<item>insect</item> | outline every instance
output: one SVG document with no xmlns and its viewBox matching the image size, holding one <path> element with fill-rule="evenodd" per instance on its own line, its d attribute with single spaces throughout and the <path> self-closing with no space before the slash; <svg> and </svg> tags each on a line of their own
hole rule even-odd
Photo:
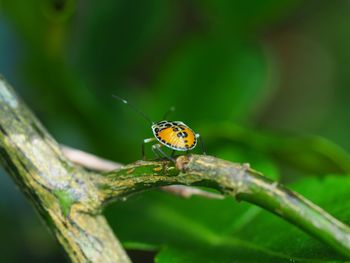
<svg viewBox="0 0 350 263">
<path fill-rule="evenodd" d="M 172 108 L 164 115 L 163 120 L 156 122 L 152 121 L 148 116 L 126 100 L 119 97 L 115 95 L 112 96 L 119 100 L 123 103 L 129 105 L 130 109 L 131 108 L 138 113 L 151 124 L 151 127 L 154 137 L 150 138 L 144 139 L 142 145 L 142 156 L 145 160 L 145 144 L 153 142 L 157 142 L 152 145 L 152 150 L 159 158 L 165 157 L 170 160 L 174 161 L 173 156 L 176 151 L 183 151 L 187 152 L 195 148 L 199 139 L 200 141 L 203 154 L 205 154 L 204 148 L 204 144 L 200 134 L 194 132 L 191 128 L 181 121 L 171 121 L 165 120 L 167 115 L 175 109 Z M 163 145 L 164 146 L 173 150 L 172 154 L 170 156 L 162 150 Z"/>
</svg>

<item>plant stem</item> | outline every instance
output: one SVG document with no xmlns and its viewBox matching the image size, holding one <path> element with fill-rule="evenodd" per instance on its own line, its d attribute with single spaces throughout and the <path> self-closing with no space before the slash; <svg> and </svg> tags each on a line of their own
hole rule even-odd
<svg viewBox="0 0 350 263">
<path fill-rule="evenodd" d="M 167 161 L 157 162 L 146 162 L 142 161 L 126 166 L 121 169 L 112 172 L 106 173 L 104 177 L 96 177 L 96 183 L 100 189 L 101 199 L 105 202 L 125 197 L 135 192 L 142 191 L 147 189 L 166 185 L 179 184 L 194 186 L 204 186 L 213 188 L 225 195 L 232 196 L 239 200 L 246 201 L 257 205 L 279 216 L 326 243 L 345 256 L 350 257 L 350 228 L 336 219 L 320 208 L 300 195 L 269 179 L 257 172 L 249 168 L 247 164 L 237 164 L 218 159 L 210 156 L 191 155 L 177 157 L 175 166 L 171 163 Z"/>
</svg>

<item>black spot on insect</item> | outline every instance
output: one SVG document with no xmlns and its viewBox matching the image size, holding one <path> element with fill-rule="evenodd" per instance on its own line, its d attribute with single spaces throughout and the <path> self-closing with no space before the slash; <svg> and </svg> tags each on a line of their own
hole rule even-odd
<svg viewBox="0 0 350 263">
<path fill-rule="evenodd" d="M 155 128 L 155 130 L 154 130 L 156 133 L 159 132 L 159 128 Z"/>
<path fill-rule="evenodd" d="M 188 148 L 189 148 L 189 145 L 187 144 L 184 145 Z"/>
<path fill-rule="evenodd" d="M 179 132 L 178 134 L 177 132 L 177 137 L 181 138 L 185 138 L 189 136 L 188 135 L 186 132 Z"/>
<path fill-rule="evenodd" d="M 159 125 L 167 123 L 167 121 L 160 121 L 162 122 L 158 122 L 157 125 Z"/>
<path fill-rule="evenodd" d="M 188 140 L 184 140 L 185 143 L 188 143 Z"/>
<path fill-rule="evenodd" d="M 182 130 L 183 130 L 187 129 L 183 126 L 180 126 L 178 127 Z"/>
<path fill-rule="evenodd" d="M 167 142 L 163 139 L 162 138 L 161 142 L 165 143 Z"/>
<path fill-rule="evenodd" d="M 174 127 L 173 130 L 175 132 L 179 131 L 179 128 L 178 127 Z"/>
<path fill-rule="evenodd" d="M 164 126 L 169 128 L 169 127 L 173 126 L 169 123 L 165 124 Z"/>
</svg>

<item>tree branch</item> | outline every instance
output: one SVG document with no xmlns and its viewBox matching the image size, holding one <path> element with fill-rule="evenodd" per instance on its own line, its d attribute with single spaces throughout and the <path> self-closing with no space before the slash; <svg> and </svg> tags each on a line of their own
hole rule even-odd
<svg viewBox="0 0 350 263">
<path fill-rule="evenodd" d="M 106 172 L 120 168 L 124 165 L 108 160 L 102 158 L 68 146 L 62 145 L 61 144 L 61 148 L 63 152 L 70 161 L 85 168 L 96 171 L 101 172 Z M 202 190 L 197 188 L 180 185 L 173 185 L 171 186 L 167 186 L 161 187 L 161 189 L 170 193 L 180 196 L 184 198 L 188 198 L 192 196 L 199 196 L 211 199 L 221 199 L 225 198 L 221 195 Z"/>
<path fill-rule="evenodd" d="M 212 188 L 225 195 L 258 205 L 294 224 L 332 247 L 344 255 L 350 258 L 350 229 L 320 208 L 303 197 L 279 184 L 268 179 L 248 166 L 225 161 L 209 156 L 190 155 L 177 157 L 175 164 L 167 161 L 140 161 L 107 173 L 92 173 L 70 163 L 64 156 L 59 147 L 28 109 L 17 99 L 12 90 L 3 79 L 0 79 L 0 157 L 5 167 L 23 192 L 25 192 L 74 262 L 130 262 L 126 254 L 113 234 L 104 217 L 100 215 L 103 206 L 112 201 L 121 199 L 131 194 L 156 187 L 177 184 L 192 186 L 204 186 Z"/>
<path fill-rule="evenodd" d="M 28 196 L 70 257 L 73 262 L 130 262 L 125 252 L 111 230 L 103 216 L 95 214 L 101 204 L 99 190 L 90 180 L 90 174 L 82 169 L 73 165 L 65 159 L 58 145 L 52 138 L 28 109 L 20 102 L 4 79 L 0 77 L 0 158 L 6 169 L 24 193 Z"/>
<path fill-rule="evenodd" d="M 104 203 L 125 197 L 133 193 L 156 187 L 174 184 L 180 184 L 194 186 L 204 186 L 213 188 L 225 195 L 234 197 L 238 200 L 246 201 L 257 205 L 281 217 L 295 225 L 329 245 L 342 254 L 350 257 L 350 231 L 349 227 L 339 221 L 317 206 L 300 195 L 269 179 L 263 176 L 259 173 L 251 169 L 245 164 L 237 164 L 218 159 L 210 156 L 191 155 L 177 157 L 175 166 L 167 161 L 150 162 L 140 161 L 126 166 L 118 170 L 107 173 L 102 177 L 95 177 L 95 184 L 99 187 L 102 201 Z"/>
</svg>

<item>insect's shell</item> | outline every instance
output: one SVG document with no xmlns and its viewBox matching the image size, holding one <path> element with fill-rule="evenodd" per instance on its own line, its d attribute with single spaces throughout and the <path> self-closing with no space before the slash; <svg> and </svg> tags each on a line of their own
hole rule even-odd
<svg viewBox="0 0 350 263">
<path fill-rule="evenodd" d="M 164 120 L 152 125 L 152 130 L 155 137 L 160 143 L 174 150 L 181 151 L 185 151 L 193 149 L 196 146 L 197 142 L 196 134 L 187 125 L 180 121 L 166 121 Z"/>
</svg>

